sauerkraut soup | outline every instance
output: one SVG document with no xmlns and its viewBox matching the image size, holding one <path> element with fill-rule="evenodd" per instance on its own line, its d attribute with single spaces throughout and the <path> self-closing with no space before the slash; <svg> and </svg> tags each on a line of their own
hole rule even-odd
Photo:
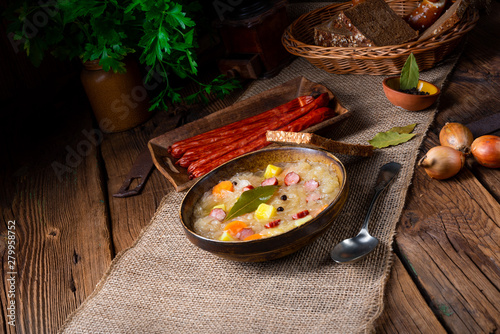
<svg viewBox="0 0 500 334">
<path fill-rule="evenodd" d="M 269 237 L 284 233 L 311 220 L 329 205 L 338 196 L 340 189 L 339 179 L 333 166 L 324 163 L 305 160 L 300 162 L 269 164 L 266 169 L 254 173 L 248 172 L 238 173 L 229 179 L 221 181 L 215 186 L 204 194 L 196 204 L 193 212 L 194 222 L 193 228 L 197 234 L 210 239 L 225 241 L 246 241 Z"/>
</svg>

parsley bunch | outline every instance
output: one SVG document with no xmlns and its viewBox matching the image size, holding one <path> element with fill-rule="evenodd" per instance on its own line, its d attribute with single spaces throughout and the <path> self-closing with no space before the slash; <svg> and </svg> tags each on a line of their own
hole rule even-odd
<svg viewBox="0 0 500 334">
<path fill-rule="evenodd" d="M 200 82 L 196 79 L 198 73 L 195 50 L 197 46 L 194 16 L 201 8 L 198 2 L 159 0 L 58 0 L 40 0 L 30 2 L 26 0 L 9 11 L 11 24 L 9 28 L 13 40 L 22 42 L 25 51 L 35 66 L 39 65 L 47 51 L 61 59 L 70 59 L 78 57 L 84 62 L 100 59 L 99 63 L 105 71 L 125 72 L 123 58 L 130 53 L 138 53 L 140 62 L 147 67 L 146 84 L 161 75 L 162 88 L 152 100 L 151 109 L 161 108 L 167 109 L 166 101 L 170 99 L 171 103 L 206 101 L 208 95 L 214 94 L 221 98 L 239 86 L 236 81 L 220 76 L 208 84 Z M 182 87 L 172 87 L 170 80 L 172 75 L 193 81 L 200 89 L 195 93 L 182 99 L 179 92 Z M 43 24 L 37 24 L 37 18 L 41 17 L 41 12 L 48 20 Z"/>
</svg>

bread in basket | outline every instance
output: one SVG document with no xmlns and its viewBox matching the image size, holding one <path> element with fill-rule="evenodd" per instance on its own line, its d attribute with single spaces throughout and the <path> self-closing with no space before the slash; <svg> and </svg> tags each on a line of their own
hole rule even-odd
<svg viewBox="0 0 500 334">
<path fill-rule="evenodd" d="M 469 9 L 458 23 L 435 36 L 398 45 L 392 45 L 380 47 L 322 47 L 314 44 L 314 27 L 327 21 L 341 11 L 352 7 L 352 2 L 331 4 L 304 14 L 295 20 L 285 31 L 282 38 L 283 46 L 292 54 L 305 58 L 313 65 L 330 73 L 343 74 L 391 75 L 399 74 L 408 56 L 413 52 L 421 71 L 429 69 L 441 61 L 455 49 L 466 33 L 474 27 L 479 17 L 477 10 Z M 418 5 L 418 1 L 387 0 L 388 5 L 401 17 L 408 15 Z"/>
</svg>

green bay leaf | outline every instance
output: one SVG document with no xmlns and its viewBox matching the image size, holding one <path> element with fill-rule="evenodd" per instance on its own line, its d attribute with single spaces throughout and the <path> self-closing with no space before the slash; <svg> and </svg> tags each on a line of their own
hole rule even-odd
<svg viewBox="0 0 500 334">
<path fill-rule="evenodd" d="M 249 213 L 256 210 L 260 204 L 267 202 L 273 195 L 279 187 L 271 185 L 267 186 L 257 187 L 253 189 L 243 192 L 237 201 L 233 206 L 224 220 L 228 220 L 244 214 Z"/>
<path fill-rule="evenodd" d="M 418 65 L 414 56 L 412 52 L 407 59 L 401 71 L 400 80 L 400 89 L 403 90 L 409 89 L 417 87 L 419 79 L 419 70 Z"/>
<path fill-rule="evenodd" d="M 388 131 L 395 132 L 396 132 L 400 134 L 406 133 L 407 134 L 412 132 L 417 124 L 418 123 L 413 123 L 415 124 L 410 124 L 403 127 L 394 127 Z"/>
<path fill-rule="evenodd" d="M 368 142 L 376 148 L 382 148 L 390 146 L 394 146 L 408 141 L 416 135 L 411 133 L 410 134 L 406 133 L 399 133 L 391 131 L 386 131 L 388 132 L 383 132 L 377 133 L 373 139 Z"/>
</svg>

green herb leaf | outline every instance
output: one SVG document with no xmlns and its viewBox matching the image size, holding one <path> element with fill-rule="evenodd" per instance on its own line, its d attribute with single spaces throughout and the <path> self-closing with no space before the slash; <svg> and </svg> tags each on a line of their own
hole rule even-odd
<svg viewBox="0 0 500 334">
<path fill-rule="evenodd" d="M 396 132 L 388 131 L 384 132 L 377 133 L 373 139 L 368 141 L 370 144 L 376 148 L 382 148 L 390 146 L 394 146 L 408 141 L 417 134 L 405 134 L 407 133 L 400 134 Z"/>
<path fill-rule="evenodd" d="M 161 84 L 153 93 L 151 110 L 188 102 L 208 102 L 217 97 L 221 98 L 239 86 L 236 79 L 230 79 L 208 82 L 201 82 L 197 79 L 198 69 L 196 48 L 198 47 L 198 32 L 204 30 L 203 26 L 210 27 L 199 1 L 171 0 L 131 0 L 123 2 L 116 0 L 58 0 L 53 2 L 41 1 L 14 1 L 4 14 L 10 23 L 8 29 L 12 34 L 14 40 L 19 41 L 19 48 L 23 50 L 35 65 L 39 65 L 44 57 L 49 52 L 58 58 L 65 59 L 79 58 L 83 61 L 99 59 L 104 71 L 125 72 L 123 60 L 129 53 L 137 52 L 141 63 L 149 68 L 146 83 Z M 187 98 L 177 90 L 184 84 L 176 76 L 190 81 L 195 84 L 196 93 Z M 32 26 L 40 13 L 47 13 L 48 22 L 42 26 Z"/>
<path fill-rule="evenodd" d="M 400 134 L 408 134 L 412 132 L 417 124 L 418 123 L 413 123 L 415 124 L 410 124 L 406 126 L 402 127 L 394 127 L 388 131 L 392 132 L 396 132 Z"/>
<path fill-rule="evenodd" d="M 253 189 L 243 192 L 240 197 L 231 209 L 225 219 L 228 220 L 233 218 L 256 210 L 260 204 L 264 203 L 270 199 L 279 187 L 280 186 L 274 186 L 269 186 L 257 187 Z"/>
<path fill-rule="evenodd" d="M 412 52 L 404 64 L 404 65 L 401 71 L 400 80 L 400 89 L 402 90 L 416 88 L 418 84 L 419 76 L 419 69 L 415 58 Z"/>
</svg>

